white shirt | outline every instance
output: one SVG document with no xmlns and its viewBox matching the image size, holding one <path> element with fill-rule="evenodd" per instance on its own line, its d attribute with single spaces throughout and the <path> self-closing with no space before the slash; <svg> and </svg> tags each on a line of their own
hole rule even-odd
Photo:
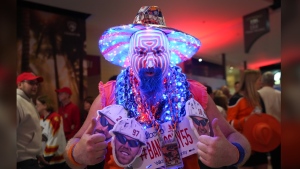
<svg viewBox="0 0 300 169">
<path fill-rule="evenodd" d="M 269 86 L 266 86 L 257 91 L 260 93 L 260 94 L 263 100 L 265 105 L 266 113 L 272 115 L 280 121 L 281 121 L 281 92 Z"/>
</svg>

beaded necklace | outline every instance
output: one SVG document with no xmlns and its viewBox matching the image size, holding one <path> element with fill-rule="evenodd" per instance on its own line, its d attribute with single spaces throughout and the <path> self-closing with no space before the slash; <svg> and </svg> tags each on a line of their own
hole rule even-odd
<svg viewBox="0 0 300 169">
<path fill-rule="evenodd" d="M 145 129 L 153 126 L 157 129 L 159 129 L 159 124 L 170 121 L 174 129 L 176 129 L 177 123 L 181 121 L 181 117 L 185 116 L 185 104 L 188 99 L 192 96 L 189 90 L 189 84 L 186 79 L 186 77 L 181 71 L 180 67 L 174 66 L 169 68 L 169 72 L 163 82 L 164 87 L 160 101 L 151 107 L 144 101 L 145 99 L 140 93 L 138 81 L 134 75 L 130 67 L 128 67 L 120 73 L 121 74 L 117 77 L 116 88 L 116 103 L 123 106 L 128 112 L 128 118 L 134 118 L 138 121 L 143 125 Z"/>
</svg>

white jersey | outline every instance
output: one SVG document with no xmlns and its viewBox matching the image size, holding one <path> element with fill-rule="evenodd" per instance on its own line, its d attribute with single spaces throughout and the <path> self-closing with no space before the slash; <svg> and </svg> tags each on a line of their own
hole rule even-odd
<svg viewBox="0 0 300 169">
<path fill-rule="evenodd" d="M 63 155 L 64 150 L 66 146 L 66 141 L 63 128 L 63 121 L 61 116 L 57 113 L 54 112 L 50 114 L 44 119 L 42 117 L 40 120 L 40 124 L 42 128 L 42 140 L 43 154 L 45 158 L 53 156 L 49 162 L 51 164 L 55 164 L 65 162 Z"/>
</svg>

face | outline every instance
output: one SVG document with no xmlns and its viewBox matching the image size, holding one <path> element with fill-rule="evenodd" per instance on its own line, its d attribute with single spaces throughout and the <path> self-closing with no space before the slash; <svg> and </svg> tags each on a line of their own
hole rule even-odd
<svg viewBox="0 0 300 169">
<path fill-rule="evenodd" d="M 138 79 L 138 73 L 141 68 L 161 68 L 162 70 L 162 74 L 164 77 L 167 73 L 168 68 L 170 64 L 170 55 L 168 46 L 169 46 L 167 37 L 166 36 L 163 32 L 156 30 L 144 30 L 138 32 L 133 35 L 130 41 L 130 45 L 131 65 L 135 75 Z M 153 76 L 153 74 L 149 73 L 148 72 L 148 76 Z"/>
<path fill-rule="evenodd" d="M 39 114 L 41 115 L 41 114 L 45 109 L 46 111 L 47 106 L 43 104 L 38 100 L 36 100 L 36 108 Z"/>
<path fill-rule="evenodd" d="M 32 97 L 36 95 L 38 91 L 39 83 L 37 80 L 32 80 L 28 81 L 26 80 L 22 82 L 21 81 L 18 85 L 18 88 L 22 90 L 28 97 Z"/>
<path fill-rule="evenodd" d="M 209 124 L 208 119 L 203 118 L 196 116 L 191 116 L 193 123 L 194 127 L 196 128 L 199 135 L 209 135 Z"/>
<path fill-rule="evenodd" d="M 85 101 L 84 102 L 84 109 L 85 111 L 89 111 L 89 110 L 91 106 L 91 104 L 89 102 Z"/>
<path fill-rule="evenodd" d="M 237 85 L 236 83 L 234 87 L 236 92 L 237 92 L 240 86 L 240 83 L 237 83 Z"/>
<path fill-rule="evenodd" d="M 105 116 L 101 114 L 101 115 L 98 116 L 97 121 L 98 123 L 94 132 L 95 133 L 101 133 L 105 135 L 106 139 L 106 141 L 110 140 L 112 136 L 109 133 L 109 131 L 113 128 L 115 124 L 116 123 L 112 121 L 112 120 Z"/>
<path fill-rule="evenodd" d="M 256 80 L 255 85 L 256 90 L 259 90 L 261 88 L 262 84 L 261 80 L 261 76 Z"/>
<path fill-rule="evenodd" d="M 139 153 L 142 150 L 140 142 L 138 140 L 128 136 L 119 133 L 115 133 L 116 135 L 114 140 L 115 148 L 115 152 L 118 162 L 124 165 L 130 164 Z"/>
<path fill-rule="evenodd" d="M 64 101 L 68 99 L 70 98 L 68 97 L 70 97 L 68 93 L 62 92 L 60 93 L 58 93 L 58 98 L 60 102 Z"/>
</svg>

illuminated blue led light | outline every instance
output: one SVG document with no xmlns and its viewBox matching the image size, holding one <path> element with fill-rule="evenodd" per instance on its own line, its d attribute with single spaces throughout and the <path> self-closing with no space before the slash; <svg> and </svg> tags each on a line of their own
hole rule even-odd
<svg viewBox="0 0 300 169">
<path fill-rule="evenodd" d="M 200 41 L 196 38 L 183 32 L 179 31 L 171 31 L 167 28 L 159 28 L 153 27 L 137 24 L 130 24 L 128 25 L 116 26 L 105 31 L 99 40 L 99 48 L 103 56 L 109 61 L 111 57 L 110 53 L 121 50 L 123 52 L 117 52 L 112 55 L 117 58 L 111 63 L 124 67 L 130 66 L 125 64 L 125 62 L 120 63 L 118 60 L 126 60 L 127 57 L 129 57 L 128 52 L 130 38 L 134 33 L 138 31 L 147 29 L 151 31 L 153 29 L 159 30 L 165 33 L 170 43 L 169 43 L 171 54 L 170 58 L 172 66 L 189 59 L 197 52 L 201 45 Z"/>
</svg>

